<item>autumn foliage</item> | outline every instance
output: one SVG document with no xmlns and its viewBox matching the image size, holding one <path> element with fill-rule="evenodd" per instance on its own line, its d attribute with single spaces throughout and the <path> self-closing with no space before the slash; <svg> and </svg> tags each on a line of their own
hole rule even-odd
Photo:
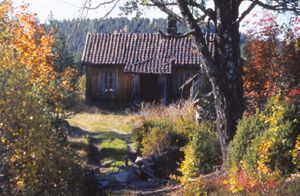
<svg viewBox="0 0 300 196">
<path fill-rule="evenodd" d="M 239 123 L 238 122 L 237 132 L 228 149 L 228 157 L 227 164 L 229 168 L 229 177 L 226 183 L 230 188 L 231 191 L 236 192 L 246 190 L 250 191 L 254 189 L 257 189 L 262 191 L 274 187 L 282 177 L 287 176 L 293 173 L 299 172 L 299 152 L 297 134 L 299 138 L 299 122 L 294 108 L 280 98 L 280 96 L 275 96 L 268 101 L 263 110 L 257 110 L 255 114 L 251 115 L 245 114 Z"/>
<path fill-rule="evenodd" d="M 246 61 L 244 67 L 244 90 L 247 101 L 248 111 L 255 111 L 255 108 L 260 108 L 266 101 L 270 97 L 280 93 L 293 103 L 299 98 L 300 58 L 300 49 L 298 44 L 300 40 L 299 30 L 300 20 L 299 18 L 293 20 L 289 26 L 285 28 L 277 23 L 276 15 L 272 14 L 266 14 L 256 22 L 252 23 L 256 27 L 248 31 L 248 44 L 245 50 L 245 55 Z"/>
<path fill-rule="evenodd" d="M 66 136 L 64 131 L 58 124 L 58 118 L 63 112 L 63 102 L 74 88 L 73 81 L 77 71 L 70 68 L 61 73 L 55 71 L 53 64 L 54 57 L 52 53 L 52 48 L 54 43 L 52 34 L 44 29 L 35 19 L 35 15 L 28 12 L 25 5 L 18 8 L 13 8 L 11 1 L 4 1 L 0 3 L 0 160 L 0 195 L 66 195 L 72 192 L 79 192 L 79 185 L 81 181 L 82 174 L 80 169 L 76 164 L 76 155 L 72 150 L 66 140 Z"/>
<path fill-rule="evenodd" d="M 79 72 L 77 69 L 70 67 L 66 68 L 62 72 L 58 72 L 55 70 L 54 63 L 55 57 L 52 49 L 55 43 L 54 30 L 46 30 L 43 25 L 37 24 L 36 15 L 27 11 L 27 5 L 22 5 L 19 9 L 14 9 L 9 1 L 5 1 L 1 6 L 0 11 L 2 22 L 1 29 L 3 41 L 2 44 L 5 48 L 3 51 L 2 62 L 2 66 L 8 65 L 11 68 L 27 68 L 31 73 L 32 82 L 37 82 L 47 87 L 49 91 L 51 101 L 56 102 L 60 102 L 75 90 L 75 83 L 74 79 L 78 76 Z M 64 91 L 64 95 L 60 93 Z"/>
<path fill-rule="evenodd" d="M 297 111 L 300 99 L 300 49 L 298 44 L 300 40 L 299 28 L 300 22 L 300 18 L 294 18 L 288 26 L 280 26 L 277 22 L 276 14 L 264 13 L 262 18 L 252 24 L 255 27 L 248 31 L 248 43 L 245 49 L 244 82 L 244 91 L 247 103 L 247 112 L 239 122 L 237 128 L 237 132 L 228 149 L 228 156 L 227 165 L 229 169 L 228 179 L 224 182 L 232 192 L 251 191 L 257 190 L 261 192 L 267 191 L 278 186 L 283 177 L 299 172 L 299 150 L 298 146 L 299 130 L 299 115 Z"/>
</svg>

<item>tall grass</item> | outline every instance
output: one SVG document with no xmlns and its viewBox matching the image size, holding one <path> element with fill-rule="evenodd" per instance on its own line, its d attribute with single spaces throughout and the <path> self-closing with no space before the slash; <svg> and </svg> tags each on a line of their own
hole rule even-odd
<svg viewBox="0 0 300 196">
<path fill-rule="evenodd" d="M 147 119 L 148 121 L 163 120 L 168 120 L 172 122 L 172 123 L 176 123 L 178 120 L 182 120 L 190 122 L 194 122 L 194 118 L 196 110 L 194 103 L 190 100 L 185 100 L 187 101 L 182 101 L 171 104 L 167 106 L 166 106 L 162 104 L 156 105 L 158 104 L 151 104 L 147 103 L 142 105 L 140 112 L 140 117 L 143 119 Z"/>
</svg>

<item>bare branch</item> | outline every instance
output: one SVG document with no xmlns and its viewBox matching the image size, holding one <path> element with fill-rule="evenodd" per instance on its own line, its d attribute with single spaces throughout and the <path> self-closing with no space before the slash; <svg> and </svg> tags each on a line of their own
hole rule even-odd
<svg viewBox="0 0 300 196">
<path fill-rule="evenodd" d="M 167 7 L 167 5 L 174 5 L 170 3 L 168 4 L 162 3 L 161 1 L 157 0 L 152 0 L 150 1 L 154 4 L 152 5 L 157 7 L 162 11 L 167 14 L 172 16 L 177 19 L 180 23 L 184 24 L 185 22 L 183 18 L 177 14 Z M 145 3 L 144 5 L 146 5 Z"/>
<path fill-rule="evenodd" d="M 203 12 L 206 17 L 207 15 L 210 19 L 214 20 L 215 18 L 215 12 L 211 9 L 206 9 L 206 7 L 202 4 L 200 4 L 195 1 L 189 1 L 188 5 L 191 6 L 198 8 Z"/>
<path fill-rule="evenodd" d="M 252 2 L 252 3 L 241 15 L 234 23 L 239 23 L 253 10 L 257 4 L 257 1 L 256 1 Z"/>
<path fill-rule="evenodd" d="M 92 5 L 91 1 L 93 0 L 86 0 L 86 2 L 84 8 L 85 9 L 92 10 L 99 9 L 101 6 L 111 4 L 115 2 L 117 0 L 111 0 L 100 3 L 97 5 L 93 7 L 90 5 Z M 85 6 L 88 4 L 90 6 Z"/>
<path fill-rule="evenodd" d="M 115 8 L 120 1 L 121 0 L 117 0 L 113 6 L 111 8 L 102 18 L 106 18 Z"/>
<path fill-rule="evenodd" d="M 198 73 L 196 74 L 195 74 L 185 81 L 185 83 L 180 86 L 179 89 L 179 90 L 183 90 L 183 89 L 197 78 L 200 74 Z"/>
<path fill-rule="evenodd" d="M 271 4 L 265 3 L 259 0 L 251 0 L 249 1 L 255 2 L 261 7 L 267 9 L 277 11 L 289 11 L 293 12 L 297 14 L 300 14 L 300 7 L 299 0 L 295 0 L 283 1 L 275 0 L 271 1 L 277 3 L 275 4 Z"/>
<path fill-rule="evenodd" d="M 83 10 L 94 10 L 98 9 L 102 6 L 112 4 L 112 7 L 108 10 L 110 11 L 107 11 L 103 17 L 100 18 L 106 18 L 116 7 L 120 1 L 121 0 L 111 0 L 105 1 L 100 3 L 95 6 L 92 7 L 92 0 L 86 0 L 83 7 Z"/>
</svg>

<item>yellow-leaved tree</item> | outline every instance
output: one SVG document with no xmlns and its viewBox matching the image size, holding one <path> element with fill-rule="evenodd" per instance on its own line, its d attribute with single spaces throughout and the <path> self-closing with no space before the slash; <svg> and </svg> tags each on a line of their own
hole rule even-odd
<svg viewBox="0 0 300 196">
<path fill-rule="evenodd" d="M 76 72 L 68 70 L 64 73 L 56 73 L 53 67 L 53 57 L 52 53 L 53 41 L 53 36 L 44 29 L 35 19 L 35 15 L 27 12 L 25 5 L 17 9 L 13 7 L 11 1 L 4 1 L 0 3 L 0 160 L 0 195 L 37 195 L 43 195 L 47 194 L 56 195 L 64 195 L 79 191 L 82 175 L 80 167 L 75 163 L 76 157 L 66 140 L 66 135 L 62 129 L 57 123 L 58 115 L 61 111 L 62 101 L 66 96 L 67 92 L 72 90 L 73 86 L 70 82 Z"/>
</svg>

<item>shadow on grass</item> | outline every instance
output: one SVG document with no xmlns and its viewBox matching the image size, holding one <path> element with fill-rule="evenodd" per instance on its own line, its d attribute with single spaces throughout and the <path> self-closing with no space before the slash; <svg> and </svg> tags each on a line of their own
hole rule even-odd
<svg viewBox="0 0 300 196">
<path fill-rule="evenodd" d="M 129 152 L 129 150 L 127 149 L 123 149 L 107 148 L 102 148 L 100 151 L 102 156 L 106 158 L 108 158 L 118 161 L 122 161 L 126 158 L 125 157 Z"/>
<path fill-rule="evenodd" d="M 115 132 L 111 131 L 95 132 L 89 132 L 82 129 L 78 127 L 74 127 L 70 126 L 69 127 L 68 135 L 72 137 L 80 138 L 81 137 L 90 138 L 91 142 L 90 140 L 89 143 L 98 144 L 103 140 L 110 140 L 117 139 L 124 140 L 128 142 L 130 141 L 131 134 L 122 134 Z"/>
<path fill-rule="evenodd" d="M 100 161 L 100 154 L 97 147 L 95 146 L 95 142 L 93 138 L 88 136 L 83 130 L 80 130 L 81 136 L 77 135 L 77 139 L 79 138 L 84 140 L 81 140 L 69 141 L 70 147 L 75 151 L 80 152 L 84 152 L 85 154 L 81 159 L 76 161 L 86 162 L 88 164 L 81 165 L 81 168 L 78 168 L 77 171 L 79 170 L 84 171 L 84 178 L 83 184 L 84 182 L 82 193 L 83 191 L 83 195 L 102 195 L 103 193 L 98 184 L 97 176 L 94 174 L 97 174 L 98 169 Z"/>
<path fill-rule="evenodd" d="M 88 158 L 88 162 L 95 164 L 99 164 L 100 160 L 105 158 L 109 158 L 117 161 L 124 160 L 125 156 L 129 153 L 129 149 L 126 143 L 130 142 L 131 134 L 122 134 L 111 131 L 103 132 L 89 132 L 82 129 L 78 127 L 69 126 L 68 135 L 73 138 L 80 139 L 87 139 L 86 143 L 82 142 L 75 142 L 71 143 L 71 147 L 77 150 L 83 150 L 87 152 Z M 108 145 L 101 146 L 99 145 L 104 142 Z M 98 150 L 98 145 L 102 149 Z M 120 144 L 122 146 L 116 146 Z M 114 144 L 117 140 L 119 141 Z"/>
</svg>

